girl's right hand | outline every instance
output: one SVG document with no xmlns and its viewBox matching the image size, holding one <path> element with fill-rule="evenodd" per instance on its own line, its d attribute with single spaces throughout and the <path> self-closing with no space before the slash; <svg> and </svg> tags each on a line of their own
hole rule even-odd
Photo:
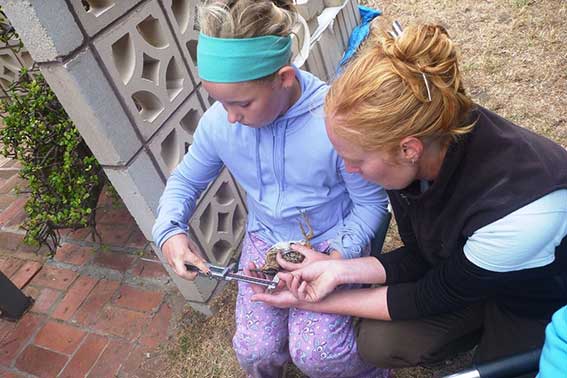
<svg viewBox="0 0 567 378">
<path fill-rule="evenodd" d="M 185 262 L 198 267 L 203 273 L 208 273 L 209 270 L 204 259 L 197 254 L 197 249 L 193 242 L 184 234 L 176 234 L 167 240 L 162 246 L 162 251 L 165 259 L 174 272 L 181 277 L 188 280 L 194 280 L 197 276 L 199 272 L 189 272 L 185 266 Z"/>
<path fill-rule="evenodd" d="M 314 262 L 304 267 L 291 272 L 284 272 L 278 273 L 279 278 L 286 283 L 287 289 L 295 295 L 299 300 L 307 302 L 319 302 L 329 294 L 334 291 L 337 286 L 341 284 L 342 266 L 344 261 L 340 260 L 332 260 L 328 259 Z"/>
</svg>

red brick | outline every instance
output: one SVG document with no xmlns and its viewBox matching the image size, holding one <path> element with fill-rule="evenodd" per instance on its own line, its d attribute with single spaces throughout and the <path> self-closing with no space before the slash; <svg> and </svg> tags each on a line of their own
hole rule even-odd
<svg viewBox="0 0 567 378">
<path fill-rule="evenodd" d="M 135 288 L 131 286 L 124 285 L 119 290 L 118 296 L 115 300 L 114 303 L 119 306 L 124 307 L 143 312 L 150 312 L 159 306 L 163 299 L 163 293 L 155 291 L 152 291 Z"/>
<path fill-rule="evenodd" d="M 84 342 L 77 351 L 72 358 L 63 371 L 58 377 L 61 378 L 66 378 L 85 377 L 91 368 L 95 363 L 109 341 L 106 337 L 93 334 L 89 334 Z"/>
<path fill-rule="evenodd" d="M 48 287 L 59 290 L 66 290 L 72 283 L 79 274 L 71 270 L 59 268 L 54 267 L 45 265 L 41 271 L 35 277 L 32 281 L 34 286 L 39 286 Z"/>
<path fill-rule="evenodd" d="M 133 345 L 128 342 L 118 339 L 111 339 L 102 354 L 87 377 L 89 378 L 112 377 L 117 376 L 117 372 L 128 356 Z"/>
<path fill-rule="evenodd" d="M 42 267 L 43 263 L 32 261 L 26 261 L 19 269 L 10 279 L 18 288 L 22 288 L 33 278 Z"/>
<path fill-rule="evenodd" d="M 3 184 L 0 188 L 0 194 L 7 194 L 12 192 L 14 188 L 19 187 L 20 189 L 27 186 L 27 181 L 21 178 L 17 175 L 14 175 Z"/>
<path fill-rule="evenodd" d="M 8 219 L 4 226 L 9 227 L 18 226 L 22 224 L 26 219 L 27 218 L 27 214 L 24 208 L 20 208 L 9 220 Z M 9 209 L 7 209 L 3 211 L 7 211 Z"/>
<path fill-rule="evenodd" d="M 97 230 L 101 236 L 103 244 L 114 245 L 119 245 L 121 246 L 125 244 L 132 233 L 135 226 L 132 224 L 128 225 L 110 224 L 104 224 L 100 225 L 97 225 Z"/>
<path fill-rule="evenodd" d="M 23 260 L 12 257 L 3 257 L 1 258 L 0 259 L 0 270 L 5 276 L 10 277 L 15 273 L 24 262 Z"/>
<path fill-rule="evenodd" d="M 100 252 L 102 253 L 97 253 L 94 262 L 98 265 L 109 268 L 117 270 L 121 272 L 126 272 L 136 258 L 130 255 L 117 253 L 107 252 Z"/>
<path fill-rule="evenodd" d="M 82 228 L 75 230 L 74 230 L 66 236 L 70 239 L 82 241 L 87 239 L 91 234 L 93 230 L 89 227 L 85 227 L 87 228 Z M 89 240 L 91 239 L 90 237 Z"/>
<path fill-rule="evenodd" d="M 62 262 L 74 265 L 82 266 L 93 257 L 94 253 L 94 248 L 90 247 L 82 247 L 67 243 L 65 243 L 58 249 L 54 257 L 56 261 Z"/>
<path fill-rule="evenodd" d="M 33 308 L 32 306 L 32 311 L 40 313 L 48 313 L 50 309 L 60 296 L 61 292 L 50 288 L 42 288 L 39 295 L 36 299 Z"/>
<path fill-rule="evenodd" d="M 146 330 L 141 336 L 139 341 L 140 343 L 150 347 L 156 347 L 167 339 L 170 322 L 172 315 L 172 309 L 167 303 L 163 303 L 158 313 L 154 317 L 151 321 Z"/>
<path fill-rule="evenodd" d="M 13 202 L 15 202 L 18 197 L 16 195 L 8 194 L 3 194 L 1 195 L 0 196 L 0 209 L 4 210 L 5 209 L 9 207 Z"/>
<path fill-rule="evenodd" d="M 52 315 L 53 318 L 64 320 L 69 320 L 85 299 L 99 280 L 86 276 L 80 276 L 70 288 L 65 296 L 56 308 Z"/>
<path fill-rule="evenodd" d="M 130 236 L 126 244 L 127 246 L 141 249 L 145 247 L 149 242 L 144 235 L 139 229 L 140 228 L 136 227 L 135 228 L 133 232 Z"/>
<path fill-rule="evenodd" d="M 113 306 L 106 306 L 102 311 L 101 315 L 92 327 L 100 331 L 125 338 L 129 340 L 133 340 L 137 338 L 148 321 L 148 317 L 143 313 L 117 307 Z"/>
<path fill-rule="evenodd" d="M 18 246 L 23 242 L 24 236 L 23 234 L 19 234 L 10 232 L 2 231 L 0 234 L 0 248 L 4 250 L 8 250 L 13 251 L 17 250 Z M 0 213 L 0 218 L 1 218 L 7 210 L 3 211 L 5 212 Z M 1 222 L 0 226 L 2 226 Z"/>
<path fill-rule="evenodd" d="M 16 362 L 16 366 L 18 369 L 42 378 L 47 378 L 56 377 L 67 361 L 68 357 L 61 354 L 38 347 L 34 345 L 29 345 L 19 357 Z"/>
<path fill-rule="evenodd" d="M 73 232 L 73 229 L 69 228 L 64 228 L 66 229 L 60 229 L 59 231 L 60 235 L 62 238 L 66 237 Z"/>
<path fill-rule="evenodd" d="M 108 224 L 116 225 L 120 225 L 135 224 L 134 218 L 131 215 L 126 208 L 110 208 L 106 209 L 97 209 L 97 225 Z"/>
<path fill-rule="evenodd" d="M 38 288 L 28 285 L 26 287 L 22 289 L 22 292 L 27 296 L 31 297 L 35 300 L 39 297 L 41 290 Z"/>
<path fill-rule="evenodd" d="M 85 335 L 85 331 L 75 327 L 70 326 L 66 324 L 53 321 L 48 321 L 35 337 L 34 344 L 58 352 L 66 354 L 70 354 L 74 352 Z"/>
<path fill-rule="evenodd" d="M 17 214 L 22 210 L 25 205 L 27 201 L 27 197 L 19 197 L 10 205 L 4 210 L 0 214 L 0 226 L 4 226 Z"/>
<path fill-rule="evenodd" d="M 26 254 L 30 254 L 49 257 L 50 253 L 51 253 L 48 247 L 44 245 L 40 247 L 36 246 L 30 245 L 24 242 L 23 242 L 18 246 L 18 250 L 17 248 L 18 253 Z"/>
<path fill-rule="evenodd" d="M 18 353 L 22 346 L 26 344 L 30 338 L 36 331 L 43 319 L 39 316 L 28 312 L 21 320 L 16 323 L 0 322 L 0 324 L 4 323 L 0 331 L 2 341 L 0 344 L 0 364 L 7 366 Z"/>
<path fill-rule="evenodd" d="M 167 356 L 161 351 L 141 345 L 138 345 L 132 352 L 125 363 L 119 374 L 125 373 L 129 376 L 133 376 L 139 378 L 154 378 L 167 367 Z"/>
<path fill-rule="evenodd" d="M 100 280 L 75 314 L 73 318 L 76 321 L 80 324 L 87 326 L 93 324 L 98 316 L 99 312 L 103 307 L 111 298 L 114 293 L 118 288 L 120 284 L 118 281 Z"/>
<path fill-rule="evenodd" d="M 0 377 L 3 378 L 25 378 L 25 376 L 18 373 L 12 372 L 9 371 L 1 367 L 0 368 Z"/>
<path fill-rule="evenodd" d="M 135 264 L 131 271 L 133 275 L 142 277 L 147 278 L 159 278 L 167 276 L 167 273 L 160 261 L 151 261 L 139 259 Z"/>
</svg>

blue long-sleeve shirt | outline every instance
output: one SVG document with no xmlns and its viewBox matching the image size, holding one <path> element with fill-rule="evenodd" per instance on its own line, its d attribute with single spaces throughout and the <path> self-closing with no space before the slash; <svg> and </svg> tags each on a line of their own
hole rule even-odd
<svg viewBox="0 0 567 378">
<path fill-rule="evenodd" d="M 558 378 L 567 376 L 567 305 L 558 310 L 553 316 L 552 321 L 546 328 L 546 337 L 540 360 L 540 370 L 537 378 Z"/>
<path fill-rule="evenodd" d="M 327 136 L 324 123 L 323 106 L 327 85 L 309 73 L 296 69 L 302 92 L 300 99 L 284 114 L 267 126 L 260 128 L 251 128 L 238 123 L 228 123 L 226 112 L 220 103 L 216 103 L 204 114 L 194 135 L 193 143 L 185 157 L 169 178 L 164 192 L 160 200 L 157 219 L 153 229 L 154 242 L 161 248 L 164 242 L 173 235 L 186 232 L 188 220 L 193 213 L 199 195 L 218 174 L 224 165 L 246 192 L 248 213 L 247 231 L 256 233 L 268 243 L 303 239 L 298 223 L 301 219 L 300 212 L 305 212 L 314 230 L 313 244 L 331 239 L 331 247 L 339 251 L 344 258 L 359 257 L 386 215 L 387 197 L 383 188 L 366 181 L 359 175 L 346 172 L 344 163 L 334 149 Z"/>
</svg>

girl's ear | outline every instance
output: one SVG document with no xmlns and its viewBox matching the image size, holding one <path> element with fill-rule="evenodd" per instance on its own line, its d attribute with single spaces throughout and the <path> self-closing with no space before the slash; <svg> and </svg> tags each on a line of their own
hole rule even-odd
<svg viewBox="0 0 567 378">
<path fill-rule="evenodd" d="M 289 65 L 286 65 L 278 70 L 277 75 L 277 80 L 280 82 L 282 87 L 287 88 L 285 89 L 291 88 L 294 82 L 296 75 L 295 71 L 293 67 Z"/>
</svg>

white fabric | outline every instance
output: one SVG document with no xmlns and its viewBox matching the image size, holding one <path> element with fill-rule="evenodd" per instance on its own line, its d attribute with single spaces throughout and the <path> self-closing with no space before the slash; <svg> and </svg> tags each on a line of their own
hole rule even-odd
<svg viewBox="0 0 567 378">
<path fill-rule="evenodd" d="M 464 252 L 467 259 L 478 267 L 495 272 L 508 272 L 545 266 L 553 262 L 555 257 L 555 249 L 567 233 L 567 190 L 563 189 L 551 193 L 519 209 L 500 219 L 477 230 L 465 243 Z"/>
</svg>

